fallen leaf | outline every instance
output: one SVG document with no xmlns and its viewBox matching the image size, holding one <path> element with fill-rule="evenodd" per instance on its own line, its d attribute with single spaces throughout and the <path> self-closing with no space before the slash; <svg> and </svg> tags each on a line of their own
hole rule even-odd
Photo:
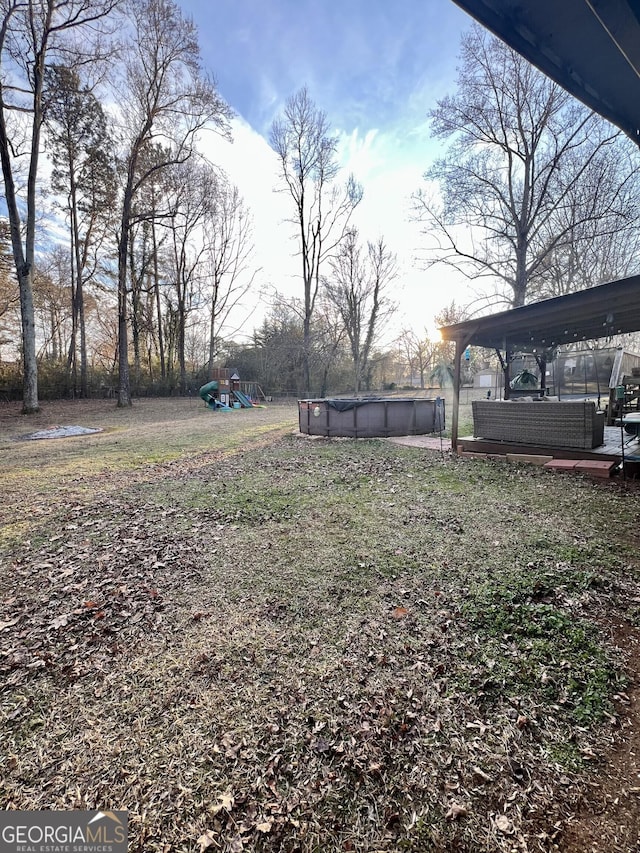
<svg viewBox="0 0 640 853">
<path fill-rule="evenodd" d="M 234 804 L 235 800 L 232 793 L 228 792 L 218 796 L 218 801 L 222 808 L 229 812 L 233 809 Z"/>
<path fill-rule="evenodd" d="M 491 777 L 478 766 L 474 766 L 473 769 L 474 776 L 480 779 L 484 782 L 488 782 L 491 781 Z"/>
<path fill-rule="evenodd" d="M 515 830 L 514 826 L 511 820 L 505 815 L 499 815 L 495 820 L 495 824 L 497 829 L 504 834 L 513 834 Z"/>
<path fill-rule="evenodd" d="M 408 609 L 402 606 L 399 606 L 394 608 L 391 614 L 392 618 L 397 619 L 401 619 L 406 617 L 409 613 Z"/>
<path fill-rule="evenodd" d="M 222 810 L 229 812 L 232 810 L 234 803 L 234 797 L 228 793 L 218 796 L 216 804 L 210 806 L 208 810 L 211 815 L 218 815 Z"/>
<path fill-rule="evenodd" d="M 199 849 L 200 853 L 201 853 L 216 843 L 215 838 L 215 833 L 211 830 L 206 830 L 203 835 L 198 838 L 197 842 L 199 845 Z"/>
<path fill-rule="evenodd" d="M 455 802 L 453 802 L 445 816 L 445 819 L 450 821 L 457 820 L 468 815 L 468 810 L 466 807 Z"/>
</svg>

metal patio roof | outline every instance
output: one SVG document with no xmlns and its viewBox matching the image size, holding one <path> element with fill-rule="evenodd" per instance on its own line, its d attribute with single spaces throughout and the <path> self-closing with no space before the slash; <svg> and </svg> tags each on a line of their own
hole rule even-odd
<svg viewBox="0 0 640 853">
<path fill-rule="evenodd" d="M 584 340 L 591 340 L 640 330 L 640 275 L 627 278 L 521 307 L 443 327 L 440 331 L 444 340 L 455 341 L 464 348 L 469 345 L 514 351 L 527 351 L 551 349 L 556 346 Z"/>
<path fill-rule="evenodd" d="M 622 129 L 632 139 L 640 145 L 640 0 L 453 0 L 462 8 L 542 71 L 588 106 Z"/>
</svg>

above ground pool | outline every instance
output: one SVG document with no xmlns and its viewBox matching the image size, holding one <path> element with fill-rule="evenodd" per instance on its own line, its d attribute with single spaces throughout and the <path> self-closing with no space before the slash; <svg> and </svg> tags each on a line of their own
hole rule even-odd
<svg viewBox="0 0 640 853">
<path fill-rule="evenodd" d="M 352 437 L 357 438 L 413 435 L 439 432 L 445 428 L 444 399 L 404 398 L 388 398 L 371 397 L 367 398 L 299 400 L 299 430 L 305 434 L 332 437 Z"/>
</svg>

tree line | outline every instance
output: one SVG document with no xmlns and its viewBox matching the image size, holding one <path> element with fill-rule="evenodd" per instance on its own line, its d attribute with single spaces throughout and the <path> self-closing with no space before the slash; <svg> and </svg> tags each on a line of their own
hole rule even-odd
<svg viewBox="0 0 640 853">
<path fill-rule="evenodd" d="M 242 299 L 255 299 L 260 276 L 254 260 L 251 211 L 227 175 L 203 156 L 202 135 L 213 131 L 230 138 L 233 113 L 202 64 L 195 26 L 172 0 L 3 0 L 0 34 L 0 147 L 7 215 L 0 223 L 0 348 L 20 347 L 23 411 L 39 409 L 39 375 L 65 392 L 84 397 L 96 392 L 96 376 L 124 407 L 131 404 L 132 391 L 185 393 L 219 364 L 236 366 L 268 390 L 319 393 L 347 390 L 357 393 L 400 382 L 431 384 L 447 362 L 447 349 L 424 334 L 407 329 L 381 347 L 381 332 L 397 307 L 398 260 L 382 236 L 362 237 L 353 221 L 365 188 L 340 169 L 337 137 L 305 86 L 287 100 L 269 135 L 281 189 L 288 199 L 299 258 L 300 297 L 288 299 L 273 291 L 266 319 L 240 345 L 230 321 Z M 430 110 L 432 134 L 448 143 L 445 154 L 425 172 L 425 186 L 414 193 L 412 214 L 423 226 L 423 267 L 445 264 L 478 285 L 465 306 L 450 306 L 439 319 L 454 322 L 494 303 L 513 306 L 596 284 L 635 272 L 638 258 L 638 153 L 620 133 L 571 98 L 503 44 L 474 26 L 463 36 L 457 90 Z"/>
</svg>

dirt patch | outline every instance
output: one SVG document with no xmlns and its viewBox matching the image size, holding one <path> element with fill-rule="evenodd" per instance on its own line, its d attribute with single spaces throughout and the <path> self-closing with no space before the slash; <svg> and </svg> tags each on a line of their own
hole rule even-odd
<svg viewBox="0 0 640 853">
<path fill-rule="evenodd" d="M 22 440 L 46 440 L 64 438 L 93 434 L 97 432 L 102 432 L 101 428 L 90 428 L 77 425 L 67 425 L 63 426 L 55 426 L 22 436 Z"/>
<path fill-rule="evenodd" d="M 627 660 L 628 688 L 618 696 L 616 704 L 620 722 L 620 729 L 613 749 L 590 779 L 586 794 L 575 815 L 570 818 L 561 836 L 560 850 L 564 853 L 629 853 L 640 849 L 640 630 L 622 622 L 610 626 L 612 641 L 621 649 Z"/>
</svg>

